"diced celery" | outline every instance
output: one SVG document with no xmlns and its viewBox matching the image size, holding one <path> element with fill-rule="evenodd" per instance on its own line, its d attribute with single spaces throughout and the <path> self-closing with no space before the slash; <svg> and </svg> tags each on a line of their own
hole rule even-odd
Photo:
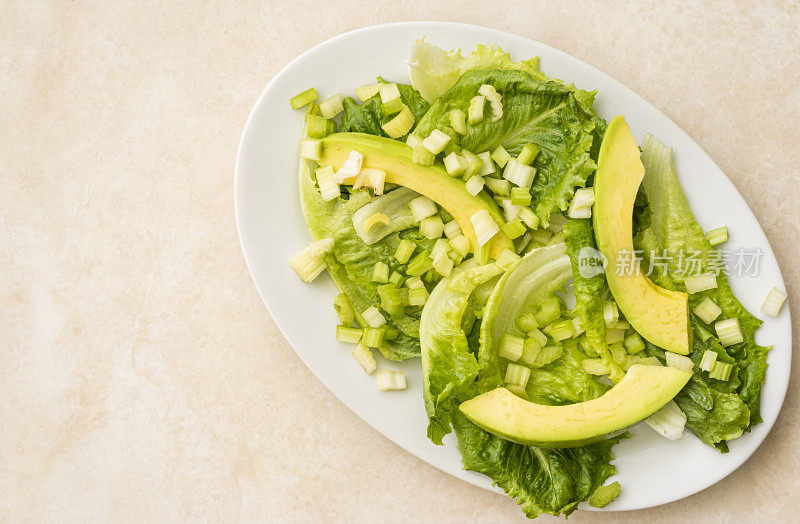
<svg viewBox="0 0 800 524">
<path fill-rule="evenodd" d="M 506 270 L 517 261 L 520 260 L 521 257 L 514 252 L 507 248 L 502 251 L 498 257 L 495 262 L 496 265 Z"/>
<path fill-rule="evenodd" d="M 491 158 L 491 153 L 487 151 L 488 152 L 481 153 L 477 155 L 482 161 L 481 169 L 478 174 L 483 177 L 491 175 L 495 173 L 496 171 L 495 165 Z"/>
<path fill-rule="evenodd" d="M 333 238 L 324 238 L 310 244 L 287 261 L 304 283 L 312 282 L 327 266 L 323 256 L 331 251 L 334 243 Z"/>
<path fill-rule="evenodd" d="M 625 358 L 627 355 L 626 351 L 621 340 L 607 345 L 612 358 L 614 361 L 621 365 L 625 362 Z"/>
<path fill-rule="evenodd" d="M 372 282 L 386 283 L 388 282 L 389 272 L 389 266 L 381 261 L 375 263 L 373 269 Z"/>
<path fill-rule="evenodd" d="M 328 120 L 321 116 L 317 115 L 311 115 L 306 120 L 306 134 L 311 138 L 319 139 L 325 137 L 328 133 Z"/>
<path fill-rule="evenodd" d="M 688 276 L 684 279 L 684 285 L 685 283 L 687 293 L 692 294 L 716 288 L 717 286 L 716 275 L 713 273 L 705 273 L 696 275 Z"/>
<path fill-rule="evenodd" d="M 320 191 L 320 195 L 324 201 L 330 201 L 338 198 L 341 194 L 340 186 L 336 181 L 334 171 L 331 166 L 324 166 L 315 170 L 315 175 Z"/>
<path fill-rule="evenodd" d="M 317 100 L 318 96 L 314 88 L 310 88 L 296 95 L 290 99 L 290 104 L 293 109 L 297 109 Z"/>
<path fill-rule="evenodd" d="M 738 318 L 729 318 L 731 319 L 722 320 L 715 323 L 715 329 L 720 342 L 724 347 L 743 342 L 743 336 Z"/>
<path fill-rule="evenodd" d="M 619 319 L 619 313 L 617 304 L 613 301 L 605 301 L 603 305 L 603 315 L 606 326 L 613 326 Z"/>
<path fill-rule="evenodd" d="M 571 319 L 573 325 L 574 333 L 575 331 L 575 336 L 578 336 L 584 333 L 585 331 L 582 324 L 580 317 L 576 316 Z"/>
<path fill-rule="evenodd" d="M 478 195 L 482 190 L 484 186 L 484 180 L 481 176 L 476 174 L 470 178 L 466 181 L 466 188 L 467 192 L 473 196 Z"/>
<path fill-rule="evenodd" d="M 405 283 L 406 287 L 410 289 L 425 289 L 424 284 L 419 276 L 415 276 L 407 279 Z"/>
<path fill-rule="evenodd" d="M 363 102 L 371 98 L 380 92 L 380 88 L 381 84 L 369 84 L 371 85 L 366 85 L 355 88 L 354 91 L 361 102 Z"/>
<path fill-rule="evenodd" d="M 693 313 L 705 323 L 710 324 L 719 317 L 722 312 L 722 310 L 714 301 L 707 297 L 693 310 Z"/>
<path fill-rule="evenodd" d="M 422 165 L 432 165 L 435 160 L 435 155 L 423 146 L 419 146 L 412 149 L 412 162 Z"/>
<path fill-rule="evenodd" d="M 706 237 L 711 245 L 714 246 L 718 245 L 728 240 L 728 232 L 726 226 L 722 226 L 722 227 L 708 231 L 706 234 Z"/>
<path fill-rule="evenodd" d="M 409 289 L 408 295 L 409 299 L 409 305 L 414 306 L 422 306 L 426 303 L 428 296 L 427 290 L 424 287 Z"/>
<path fill-rule="evenodd" d="M 592 213 L 592 205 L 594 204 L 595 198 L 593 188 L 581 188 L 576 190 L 573 198 L 570 204 L 567 214 L 570 218 L 590 218 Z"/>
<path fill-rule="evenodd" d="M 539 226 L 540 222 L 539 218 L 535 215 L 531 209 L 527 207 L 523 207 L 520 211 L 519 217 L 522 221 L 528 228 L 532 230 L 536 230 Z"/>
<path fill-rule="evenodd" d="M 446 238 L 451 239 L 463 234 L 463 233 L 457 221 L 456 220 L 452 220 L 444 225 L 444 233 Z"/>
<path fill-rule="evenodd" d="M 506 164 L 511 157 L 509 153 L 505 149 L 501 144 L 492 152 L 491 157 L 494 162 L 501 168 L 505 167 Z"/>
<path fill-rule="evenodd" d="M 474 258 L 479 265 L 487 264 L 489 260 L 489 246 L 491 246 L 488 243 L 481 245 L 476 249 L 474 254 Z"/>
<path fill-rule="evenodd" d="M 450 110 L 449 117 L 450 125 L 454 132 L 458 134 L 462 135 L 466 134 L 466 115 L 462 110 L 458 109 Z"/>
<path fill-rule="evenodd" d="M 511 202 L 511 198 L 501 197 L 495 197 L 503 208 L 506 221 L 510 221 L 518 218 L 520 213 L 523 206 L 515 205 Z"/>
<path fill-rule="evenodd" d="M 605 362 L 600 358 L 589 358 L 581 360 L 581 364 L 583 369 L 587 374 L 596 375 L 605 375 L 609 373 L 609 369 Z"/>
<path fill-rule="evenodd" d="M 448 256 L 447 252 L 445 251 L 437 254 L 433 259 L 432 265 L 435 270 L 440 274 L 445 277 L 450 276 L 454 266 L 454 262 Z"/>
<path fill-rule="evenodd" d="M 515 187 L 510 190 L 511 202 L 512 204 L 520 206 L 529 206 L 531 202 L 531 195 L 528 189 L 520 187 Z"/>
<path fill-rule="evenodd" d="M 339 183 L 354 183 L 357 176 L 360 173 L 363 162 L 363 154 L 356 150 L 351 150 L 340 168 L 336 172 L 334 176 L 335 180 Z"/>
<path fill-rule="evenodd" d="M 470 100 L 470 104 L 468 110 L 468 122 L 470 125 L 478 123 L 482 120 L 484 115 L 485 97 L 481 95 L 477 95 Z"/>
<path fill-rule="evenodd" d="M 498 356 L 506 359 L 515 362 L 522 356 L 524 343 L 524 339 L 508 334 L 504 334 L 501 339 L 498 351 Z"/>
<path fill-rule="evenodd" d="M 471 246 L 469 241 L 464 234 L 460 234 L 449 241 L 450 244 L 454 251 L 462 256 L 466 256 L 470 252 Z"/>
<path fill-rule="evenodd" d="M 626 330 L 631 328 L 631 326 L 627 321 L 623 320 L 617 320 L 611 327 L 618 329 L 621 329 Z"/>
<path fill-rule="evenodd" d="M 532 143 L 527 143 L 522 149 L 517 157 L 517 161 L 524 165 L 529 166 L 533 163 L 535 159 L 538 155 L 540 150 L 538 146 Z"/>
<path fill-rule="evenodd" d="M 307 121 L 308 117 L 316 115 L 319 115 L 320 112 L 319 107 L 317 104 L 312 102 L 308 106 L 308 108 L 304 117 L 305 118 L 303 119 Z"/>
<path fill-rule="evenodd" d="M 545 346 L 547 342 L 547 336 L 541 331 L 535 327 L 527 331 L 529 337 L 535 340 L 539 346 Z"/>
<path fill-rule="evenodd" d="M 361 342 L 365 345 L 372 348 L 380 348 L 383 343 L 386 329 L 384 327 L 378 328 L 366 327 L 363 331 L 363 335 L 361 338 Z"/>
<path fill-rule="evenodd" d="M 343 96 L 339 93 L 327 99 L 319 104 L 321 115 L 327 119 L 331 119 L 343 111 Z"/>
<path fill-rule="evenodd" d="M 334 307 L 341 324 L 348 326 L 352 324 L 355 318 L 355 312 L 349 300 L 344 294 L 338 294 L 334 300 Z"/>
<path fill-rule="evenodd" d="M 387 284 L 378 287 L 377 291 L 380 299 L 380 306 L 391 315 L 395 315 L 403 312 L 403 308 L 408 304 L 408 289 L 404 288 L 399 288 L 391 284 Z"/>
<path fill-rule="evenodd" d="M 606 329 L 606 342 L 609 344 L 614 344 L 612 343 L 623 341 L 625 336 L 625 330 L 613 328 Z"/>
<path fill-rule="evenodd" d="M 411 130 L 415 121 L 413 114 L 407 106 L 403 105 L 403 106 L 399 113 L 388 122 L 381 126 L 390 138 L 396 139 L 402 137 Z"/>
<path fill-rule="evenodd" d="M 521 163 L 516 159 L 510 159 L 506 165 L 503 172 L 503 177 L 512 183 L 520 187 L 530 189 L 536 172 L 535 168 Z"/>
<path fill-rule="evenodd" d="M 404 264 L 408 262 L 411 256 L 416 248 L 416 245 L 410 240 L 406 239 L 402 239 L 398 244 L 398 246 L 394 256 L 399 263 Z"/>
<path fill-rule="evenodd" d="M 446 170 L 449 175 L 455 177 L 461 176 L 467 168 L 467 161 L 461 156 L 454 152 L 452 152 L 443 158 L 443 162 Z"/>
<path fill-rule="evenodd" d="M 443 233 L 444 227 L 443 221 L 438 215 L 434 215 L 421 220 L 419 224 L 419 230 L 422 235 L 430 239 L 436 239 L 441 237 Z"/>
<path fill-rule="evenodd" d="M 723 381 L 727 381 L 730 377 L 733 368 L 732 364 L 720 361 L 716 361 L 709 375 L 709 379 L 710 378 Z"/>
<path fill-rule="evenodd" d="M 328 135 L 336 132 L 337 128 L 336 123 L 332 120 L 327 120 L 326 123 L 326 135 Z"/>
<path fill-rule="evenodd" d="M 480 95 L 484 96 L 490 103 L 491 110 L 493 115 L 492 122 L 499 120 L 503 114 L 502 98 L 493 86 L 488 84 L 484 84 L 480 86 L 478 91 Z"/>
<path fill-rule="evenodd" d="M 511 186 L 510 181 L 503 179 L 498 179 L 490 177 L 486 177 L 485 180 L 486 185 L 491 192 L 495 195 L 500 196 L 507 196 L 510 194 Z"/>
<path fill-rule="evenodd" d="M 666 362 L 667 366 L 687 371 L 691 371 L 694 365 L 691 359 L 685 356 L 681 355 L 668 351 L 665 352 Z"/>
<path fill-rule="evenodd" d="M 494 220 L 486 209 L 481 209 L 474 213 L 470 218 L 477 240 L 478 246 L 482 247 L 486 244 L 498 233 L 500 229 L 496 221 Z"/>
<path fill-rule="evenodd" d="M 506 384 L 505 388 L 513 394 L 527 401 L 529 398 L 525 389 L 525 388 L 512 384 Z"/>
<path fill-rule="evenodd" d="M 523 346 L 523 352 L 518 361 L 529 366 L 536 364 L 543 347 L 534 337 L 529 337 L 525 339 Z"/>
<path fill-rule="evenodd" d="M 670 440 L 677 440 L 682 437 L 687 417 L 674 401 L 669 401 L 666 405 L 645 420 L 645 423 L 658 433 L 666 438 Z"/>
<path fill-rule="evenodd" d="M 547 325 L 557 320 L 561 316 L 562 308 L 561 300 L 557 297 L 553 297 L 542 301 L 540 308 L 535 314 L 535 318 L 539 326 L 540 325 Z"/>
<path fill-rule="evenodd" d="M 574 327 L 571 320 L 561 320 L 551 324 L 551 337 L 557 342 L 571 338 L 575 335 Z"/>
<path fill-rule="evenodd" d="M 408 263 L 406 273 L 411 276 L 418 276 L 422 275 L 433 268 L 432 260 L 428 251 L 423 249 L 423 251 L 414 256 Z"/>
<path fill-rule="evenodd" d="M 422 145 L 423 138 L 416 135 L 409 133 L 406 139 L 406 143 L 410 148 L 421 147 Z"/>
<path fill-rule="evenodd" d="M 367 324 L 367 325 L 371 327 L 376 328 L 383 326 L 386 322 L 385 318 L 375 306 L 371 306 L 363 312 L 362 312 L 361 316 Z"/>
<path fill-rule="evenodd" d="M 462 155 L 467 163 L 467 167 L 464 172 L 462 176 L 463 180 L 467 180 L 473 176 L 477 175 L 482 171 L 483 161 L 479 157 L 466 150 L 462 150 Z"/>
<path fill-rule="evenodd" d="M 761 310 L 762 313 L 773 317 L 777 317 L 787 297 L 787 294 L 779 290 L 774 286 L 769 292 L 763 303 Z"/>
<path fill-rule="evenodd" d="M 366 374 L 371 375 L 376 369 L 376 363 L 371 350 L 366 346 L 360 343 L 356 345 L 355 350 L 351 353 L 354 358 L 363 368 Z"/>
<path fill-rule="evenodd" d="M 392 115 L 397 113 L 402 110 L 403 103 L 401 98 L 396 98 L 392 100 L 381 105 L 381 111 L 383 115 Z"/>
<path fill-rule="evenodd" d="M 644 349 L 645 347 L 644 341 L 643 341 L 638 333 L 634 333 L 624 338 L 623 342 L 626 349 L 629 354 L 634 354 L 638 353 Z"/>
<path fill-rule="evenodd" d="M 393 271 L 390 275 L 388 281 L 392 284 L 398 287 L 402 285 L 405 280 L 405 277 L 400 273 L 396 271 Z"/>
<path fill-rule="evenodd" d="M 530 331 L 538 328 L 538 324 L 533 314 L 533 313 L 528 312 L 519 317 L 516 321 L 516 325 L 524 332 L 528 333 Z M 546 343 L 546 337 L 545 340 Z"/>
<path fill-rule="evenodd" d="M 386 103 L 401 97 L 399 89 L 395 83 L 381 83 L 379 87 L 379 91 L 381 98 L 382 103 Z"/>
<path fill-rule="evenodd" d="M 716 351 L 710 350 L 706 350 L 703 354 L 701 361 L 699 366 L 702 371 L 711 372 L 717 360 L 718 354 Z"/>
<path fill-rule="evenodd" d="M 511 363 L 506 369 L 504 380 L 505 383 L 525 387 L 530 377 L 530 369 L 524 366 Z"/>
<path fill-rule="evenodd" d="M 438 211 L 435 203 L 430 199 L 424 196 L 420 196 L 410 201 L 409 204 L 412 214 L 415 220 L 420 221 L 428 217 L 435 215 Z"/>
<path fill-rule="evenodd" d="M 317 139 L 304 139 L 300 141 L 299 150 L 299 154 L 300 158 L 318 161 L 320 159 L 322 150 L 322 142 Z"/>
<path fill-rule="evenodd" d="M 435 128 L 427 138 L 423 139 L 422 146 L 435 155 L 443 151 L 451 139 L 448 135 Z"/>
<path fill-rule="evenodd" d="M 380 391 L 403 390 L 407 387 L 406 377 L 403 371 L 385 370 L 381 370 L 376 374 L 377 386 Z"/>
<path fill-rule="evenodd" d="M 501 228 L 508 237 L 513 240 L 521 236 L 525 233 L 526 229 L 525 227 L 518 218 L 517 218 L 505 223 Z"/>
</svg>

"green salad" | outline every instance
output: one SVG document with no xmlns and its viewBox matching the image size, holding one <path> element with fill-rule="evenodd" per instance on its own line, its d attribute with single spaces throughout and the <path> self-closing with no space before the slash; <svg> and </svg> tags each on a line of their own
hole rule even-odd
<svg viewBox="0 0 800 524">
<path fill-rule="evenodd" d="M 339 318 L 335 339 L 352 345 L 352 356 L 384 391 L 406 389 L 406 377 L 390 363 L 420 357 L 429 440 L 438 445 L 454 431 L 465 468 L 485 474 L 519 504 L 530 519 L 542 513 L 567 516 L 583 501 L 600 508 L 616 498 L 624 487 L 607 481 L 614 473 L 612 447 L 630 435 L 624 430 L 642 420 L 667 439 L 680 439 L 686 430 L 721 453 L 728 452 L 727 443 L 760 422 L 759 405 L 769 348 L 756 345 L 754 335 L 761 322 L 737 301 L 719 264 L 719 245 L 727 240 L 727 227 L 706 232 L 696 222 L 679 184 L 670 149 L 650 134 L 638 145 L 621 115 L 607 122 L 594 111 L 595 94 L 541 73 L 537 58 L 516 62 L 500 48 L 480 45 L 469 57 L 419 40 L 411 51 L 409 84 L 383 79 L 354 89 L 356 98 L 336 94 L 320 102 L 313 87 L 290 99 L 292 108 L 305 110 L 299 177 L 302 208 L 313 242 L 288 261 L 304 282 L 311 282 L 326 270 L 341 292 L 332 300 Z M 773 288 L 761 312 L 776 316 L 787 295 Z"/>
</svg>

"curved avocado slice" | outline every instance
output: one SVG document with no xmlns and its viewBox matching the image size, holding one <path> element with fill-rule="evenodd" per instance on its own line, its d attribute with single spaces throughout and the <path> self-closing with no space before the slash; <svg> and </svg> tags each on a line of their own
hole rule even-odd
<svg viewBox="0 0 800 524">
<path fill-rule="evenodd" d="M 461 404 L 460 409 L 472 422 L 489 432 L 511 441 L 527 445 L 554 448 L 578 447 L 597 441 L 609 433 L 626 428 L 646 418 L 669 402 L 683 387 L 691 376 L 691 372 L 670 367 L 641 365 L 632 365 L 621 381 L 599 398 L 580 403 L 560 406 L 551 406 L 532 403 L 521 398 L 501 387 L 475 397 Z"/>
<path fill-rule="evenodd" d="M 323 148 L 319 165 L 330 165 L 337 169 L 342 165 L 351 150 L 356 150 L 364 156 L 362 167 L 380 169 L 386 172 L 385 182 L 400 185 L 411 189 L 429 198 L 441 206 L 453 216 L 470 242 L 473 252 L 477 247 L 477 241 L 470 217 L 480 209 L 486 209 L 499 226 L 504 224 L 503 217 L 494 201 L 484 191 L 474 197 L 467 192 L 465 184 L 462 180 L 449 176 L 443 166 L 436 164 L 428 166 L 413 163 L 411 159 L 411 148 L 399 141 L 373 135 L 358 133 L 335 133 L 322 138 Z M 513 249 L 513 242 L 501 229 L 489 242 L 489 256 L 496 259 L 505 248 Z"/>
<path fill-rule="evenodd" d="M 608 261 L 607 281 L 613 296 L 628 322 L 648 341 L 666 350 L 685 355 L 690 353 L 692 345 L 692 333 L 689 324 L 688 297 L 686 293 L 668 290 L 656 285 L 641 271 L 637 260 L 633 257 L 632 218 L 634 202 L 645 172 L 637 145 L 623 117 L 617 116 L 609 124 L 601 145 L 594 185 L 596 198 L 593 215 L 595 233 L 598 248 Z"/>
</svg>

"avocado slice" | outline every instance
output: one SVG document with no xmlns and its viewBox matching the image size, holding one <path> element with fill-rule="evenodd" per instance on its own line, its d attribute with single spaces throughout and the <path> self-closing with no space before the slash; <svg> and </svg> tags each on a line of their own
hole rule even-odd
<svg viewBox="0 0 800 524">
<path fill-rule="evenodd" d="M 617 116 L 609 124 L 601 145 L 594 185 L 596 198 L 593 215 L 594 226 L 598 249 L 608 261 L 607 281 L 613 296 L 628 322 L 648 341 L 666 350 L 685 355 L 689 354 L 692 347 L 692 331 L 689 324 L 688 294 L 665 289 L 653 283 L 640 269 L 637 260 L 633 257 L 632 218 L 634 202 L 645 173 L 640 157 L 640 152 L 627 124 L 622 116 Z"/>
<path fill-rule="evenodd" d="M 621 381 L 600 397 L 580 403 L 560 406 L 541 405 L 524 400 L 502 387 L 475 397 L 461 404 L 459 409 L 474 423 L 489 432 L 511 441 L 527 445 L 552 448 L 578 447 L 595 442 L 611 432 L 623 429 L 646 418 L 669 402 L 683 387 L 691 376 L 691 372 L 670 367 L 643 365 L 632 365 Z"/>
<path fill-rule="evenodd" d="M 319 165 L 330 165 L 337 169 L 342 165 L 351 150 L 356 150 L 364 156 L 362 167 L 380 169 L 386 172 L 385 182 L 404 186 L 431 199 L 450 213 L 458 223 L 465 235 L 469 239 L 473 253 L 477 247 L 477 241 L 470 217 L 480 209 L 486 209 L 495 221 L 502 226 L 504 222 L 503 217 L 494 201 L 484 191 L 475 196 L 467 192 L 465 183 L 460 179 L 449 176 L 441 164 L 425 166 L 411 162 L 412 152 L 411 148 L 401 142 L 383 137 L 360 133 L 335 133 L 322 138 L 323 148 Z M 489 256 L 496 259 L 505 248 L 514 250 L 512 241 L 501 229 L 489 242 Z"/>
</svg>

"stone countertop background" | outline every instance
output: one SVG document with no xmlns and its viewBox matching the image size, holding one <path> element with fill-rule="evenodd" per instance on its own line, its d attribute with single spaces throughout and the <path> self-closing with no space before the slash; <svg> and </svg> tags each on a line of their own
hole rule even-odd
<svg viewBox="0 0 800 524">
<path fill-rule="evenodd" d="M 452 478 L 396 447 L 340 404 L 305 367 L 284 340 L 257 295 L 241 256 L 233 215 L 233 167 L 238 140 L 250 108 L 269 79 L 290 60 L 313 45 L 348 30 L 379 23 L 422 19 L 478 23 L 545 42 L 605 71 L 653 103 L 686 130 L 724 170 L 757 214 L 783 269 L 792 302 L 797 303 L 799 208 L 797 201 L 800 130 L 800 12 L 793 2 L 486 2 L 445 0 L 441 2 L 276 1 L 254 2 L 86 2 L 10 0 L 0 3 L 0 298 L 4 308 L 0 318 L 0 521 L 286 520 L 381 521 L 476 521 L 521 520 L 521 512 L 511 500 Z M 790 521 L 796 519 L 800 479 L 798 383 L 795 379 L 773 432 L 745 465 L 717 485 L 679 502 L 637 513 L 574 513 L 572 521 Z"/>
</svg>

